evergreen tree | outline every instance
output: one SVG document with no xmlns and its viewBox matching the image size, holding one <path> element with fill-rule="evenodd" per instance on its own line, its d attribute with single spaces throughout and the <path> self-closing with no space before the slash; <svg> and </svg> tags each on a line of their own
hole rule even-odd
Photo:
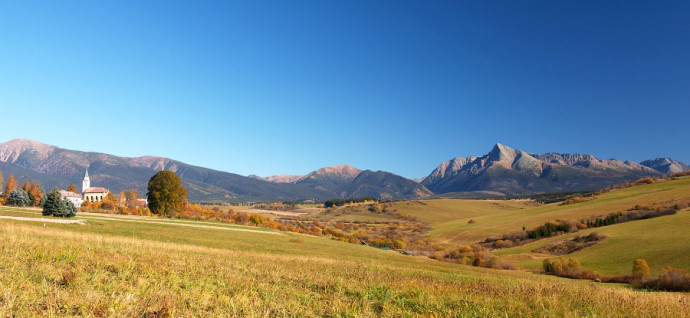
<svg viewBox="0 0 690 318">
<path fill-rule="evenodd" d="M 54 188 L 46 197 L 45 202 L 43 206 L 43 216 L 68 217 L 72 217 L 76 216 L 76 208 L 72 202 L 68 200 L 62 198 L 57 188 Z"/>
<path fill-rule="evenodd" d="M 54 214 L 53 216 L 64 217 L 72 217 L 76 216 L 76 208 L 72 202 L 68 200 L 64 199 L 63 198 L 60 202 L 60 208 L 58 216 Z"/>
<path fill-rule="evenodd" d="M 29 205 L 31 205 L 31 201 L 29 198 L 28 194 L 23 190 L 11 190 L 6 202 L 6 205 L 16 206 L 23 207 Z"/>
<path fill-rule="evenodd" d="M 60 215 L 60 211 L 62 198 L 56 186 L 51 192 L 47 194 L 45 202 L 43 206 L 43 215 L 45 216 Z"/>
</svg>

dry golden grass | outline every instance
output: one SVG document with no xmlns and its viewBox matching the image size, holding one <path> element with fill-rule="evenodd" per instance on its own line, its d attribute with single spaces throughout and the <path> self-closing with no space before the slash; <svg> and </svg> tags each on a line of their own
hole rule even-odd
<svg viewBox="0 0 690 318">
<path fill-rule="evenodd" d="M 235 232 L 198 228 L 185 228 L 155 224 L 142 224 L 133 229 L 130 223 L 114 220 L 98 220 L 79 225 L 36 224 L 18 221 L 0 221 L 0 316 L 115 316 L 119 317 L 258 316 L 340 316 L 347 317 L 410 316 L 450 316 L 481 317 L 530 316 L 687 317 L 690 297 L 686 294 L 640 292 L 616 286 L 603 285 L 520 272 L 497 271 L 456 265 L 302 235 L 264 235 L 260 233 Z"/>
</svg>

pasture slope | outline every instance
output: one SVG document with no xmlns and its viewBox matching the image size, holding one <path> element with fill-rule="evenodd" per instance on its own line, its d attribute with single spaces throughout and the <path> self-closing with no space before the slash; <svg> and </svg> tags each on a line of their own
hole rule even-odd
<svg viewBox="0 0 690 318">
<path fill-rule="evenodd" d="M 61 224 L 2 219 L 0 225 L 0 316 L 137 316 L 150 317 L 181 316 L 341 316 L 345 317 L 414 316 L 501 317 L 507 316 L 686 317 L 690 306 L 690 295 L 682 293 L 643 292 L 620 285 L 600 284 L 516 271 L 500 271 L 458 265 L 309 236 L 287 233 L 280 235 L 199 227 L 177 226 L 173 220 L 156 219 L 156 223 L 146 223 L 152 218 L 79 215 L 87 224 Z M 27 217 L 40 217 L 39 211 L 0 208 L 0 214 Z M 215 224 L 219 227 L 238 228 L 244 227 Z M 208 222 L 183 221 L 192 224 Z"/>
<path fill-rule="evenodd" d="M 625 211 L 639 204 L 651 206 L 656 205 L 667 205 L 677 201 L 690 201 L 690 177 L 683 177 L 675 180 L 640 185 L 622 189 L 613 190 L 599 195 L 593 200 L 567 205 L 556 203 L 535 206 L 533 202 L 526 200 L 446 200 L 402 201 L 396 202 L 394 207 L 401 212 L 429 223 L 434 230 L 428 234 L 430 238 L 440 243 L 459 245 L 476 243 L 488 237 L 519 231 L 523 228 L 532 229 L 550 221 L 561 220 L 579 220 L 591 217 L 602 216 L 612 213 Z M 471 218 L 475 223 L 469 224 Z"/>
</svg>

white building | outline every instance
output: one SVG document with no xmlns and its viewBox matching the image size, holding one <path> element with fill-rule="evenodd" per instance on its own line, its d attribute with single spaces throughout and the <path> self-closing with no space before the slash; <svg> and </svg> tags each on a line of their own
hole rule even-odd
<svg viewBox="0 0 690 318">
<path fill-rule="evenodd" d="M 62 197 L 67 200 L 71 201 L 75 206 L 75 207 L 79 208 L 83 202 L 83 200 L 82 195 L 69 191 L 64 190 L 60 190 L 59 192 Z"/>
</svg>

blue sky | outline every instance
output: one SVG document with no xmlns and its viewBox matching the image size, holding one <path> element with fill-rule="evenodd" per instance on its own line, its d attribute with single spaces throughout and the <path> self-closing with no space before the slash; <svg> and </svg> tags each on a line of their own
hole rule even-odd
<svg viewBox="0 0 690 318">
<path fill-rule="evenodd" d="M 418 2 L 396 1 L 56 1 L 1 1 L 0 10 L 0 142 L 25 137 L 69 149 L 103 152 L 123 156 L 156 155 L 243 175 L 304 174 L 321 167 L 347 163 L 361 169 L 386 170 L 411 178 L 424 177 L 443 161 L 459 156 L 486 154 L 496 142 L 534 153 L 554 152 L 589 153 L 598 157 L 638 161 L 665 156 L 690 163 L 690 1 L 452 1 Z"/>
</svg>

